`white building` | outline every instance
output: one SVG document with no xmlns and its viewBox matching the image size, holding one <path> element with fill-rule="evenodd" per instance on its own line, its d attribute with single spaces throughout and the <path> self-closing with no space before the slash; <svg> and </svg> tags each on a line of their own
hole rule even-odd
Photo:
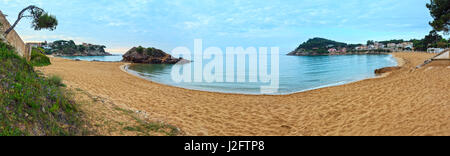
<svg viewBox="0 0 450 156">
<path fill-rule="evenodd" d="M 446 49 L 440 48 L 428 48 L 427 51 L 429 53 L 440 53 L 444 51 Z"/>
<path fill-rule="evenodd" d="M 414 49 L 414 44 L 411 42 L 404 42 L 403 45 L 404 43 L 404 48 Z"/>
<path fill-rule="evenodd" d="M 396 48 L 397 45 L 394 43 L 388 43 L 387 46 L 389 48 Z"/>
</svg>

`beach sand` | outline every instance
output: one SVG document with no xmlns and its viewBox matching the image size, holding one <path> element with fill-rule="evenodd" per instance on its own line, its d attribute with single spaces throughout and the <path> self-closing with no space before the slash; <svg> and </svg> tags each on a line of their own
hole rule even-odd
<svg viewBox="0 0 450 156">
<path fill-rule="evenodd" d="M 388 75 L 380 78 L 368 79 L 344 85 L 325 88 L 288 95 L 273 96 L 267 95 L 245 95 L 214 93 L 190 90 L 163 85 L 148 81 L 123 72 L 120 68 L 125 63 L 117 63 L 74 61 L 60 58 L 51 58 L 52 65 L 36 69 L 48 75 L 58 75 L 62 77 L 67 85 L 74 91 L 75 95 L 92 126 L 101 135 L 141 135 L 125 127 L 136 122 L 135 117 L 124 115 L 128 110 L 143 120 L 151 122 L 161 122 L 176 126 L 182 131 L 181 135 L 206 135 L 210 136 L 225 135 L 278 135 L 299 136 L 326 135 L 450 135 L 450 68 L 444 66 L 426 67 L 419 69 L 414 68 L 434 55 L 423 53 L 394 53 L 393 55 L 400 60 L 403 68 Z"/>
</svg>

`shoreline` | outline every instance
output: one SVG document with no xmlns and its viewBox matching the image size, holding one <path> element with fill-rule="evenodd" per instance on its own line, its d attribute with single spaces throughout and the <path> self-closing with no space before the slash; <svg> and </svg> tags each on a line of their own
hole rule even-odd
<svg viewBox="0 0 450 156">
<path fill-rule="evenodd" d="M 385 73 L 381 75 L 377 75 L 373 77 L 365 78 L 358 80 L 350 81 L 343 83 L 337 83 L 325 85 L 323 85 L 309 89 L 307 89 L 290 93 L 274 94 L 261 94 L 241 93 L 224 92 L 212 91 L 196 89 L 193 89 L 182 87 L 170 85 L 154 81 L 150 79 L 143 77 L 140 76 L 132 72 L 135 72 L 133 71 L 129 71 L 129 69 L 126 69 L 133 63 L 125 63 L 119 67 L 122 71 L 128 74 L 138 78 L 141 79 L 154 83 L 161 85 L 167 86 L 168 87 L 172 87 L 176 88 L 202 92 L 213 93 L 223 94 L 236 95 L 241 95 L 262 96 L 281 96 L 290 95 L 321 89 L 331 87 L 336 87 L 353 83 L 358 83 L 356 82 L 372 79 L 377 79 L 386 77 L 392 72 Z"/>
<path fill-rule="evenodd" d="M 260 94 L 242 93 L 224 92 L 195 89 L 188 88 L 171 85 L 158 82 L 151 80 L 151 79 L 140 76 L 132 71 L 131 71 L 127 68 L 134 63 L 121 62 L 125 63 L 119 67 L 122 71 L 126 73 L 141 79 L 145 80 L 162 85 L 166 86 L 195 91 L 214 93 L 224 94 L 237 95 L 243 95 L 264 96 L 279 96 L 290 95 L 305 92 L 331 87 L 335 87 L 348 84 L 357 83 L 357 82 L 372 79 L 377 79 L 387 77 L 391 72 L 380 74 L 382 75 L 376 75 L 372 77 L 369 77 L 357 80 L 349 81 L 342 83 L 340 82 L 331 84 L 323 85 L 304 90 L 287 93 L 273 94 Z M 398 67 L 402 67 L 404 64 L 404 60 L 391 54 L 382 54 L 385 55 L 391 55 L 396 61 Z"/>
<path fill-rule="evenodd" d="M 150 121 L 158 121 L 176 126 L 183 131 L 183 135 L 196 136 L 247 136 L 264 135 L 273 136 L 349 135 L 450 135 L 448 116 L 450 111 L 448 104 L 449 95 L 442 92 L 450 87 L 450 82 L 446 81 L 450 74 L 449 67 L 437 67 L 422 69 L 415 69 L 415 65 L 421 63 L 433 55 L 422 53 L 393 53 L 404 62 L 397 62 L 402 65 L 402 69 L 393 72 L 386 76 L 367 79 L 342 85 L 323 88 L 286 95 L 251 95 L 233 94 L 199 91 L 169 86 L 146 80 L 123 71 L 124 63 L 112 62 L 101 62 L 73 61 L 69 59 L 52 58 L 52 65 L 37 69 L 48 75 L 60 75 L 71 89 L 79 89 L 101 99 L 106 102 L 89 105 L 85 110 L 102 120 L 113 121 L 121 119 L 109 110 L 103 108 L 118 107 L 142 114 Z M 114 135 L 129 134 L 125 127 L 106 130 L 100 126 L 99 130 L 104 131 L 103 135 Z M 122 127 L 121 123 L 115 126 Z"/>
</svg>

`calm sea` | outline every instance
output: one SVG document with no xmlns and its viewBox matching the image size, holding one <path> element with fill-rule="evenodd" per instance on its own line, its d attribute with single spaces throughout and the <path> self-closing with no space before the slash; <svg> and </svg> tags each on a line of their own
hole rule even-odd
<svg viewBox="0 0 450 156">
<path fill-rule="evenodd" d="M 70 59 L 75 60 L 77 59 L 85 61 L 92 61 L 97 60 L 95 61 L 110 62 L 117 62 L 122 60 L 122 55 L 120 54 L 114 54 L 111 56 L 63 56 L 62 58 Z"/>
<path fill-rule="evenodd" d="M 276 94 L 289 94 L 308 90 L 344 84 L 368 78 L 375 77 L 374 70 L 380 68 L 397 65 L 396 59 L 389 55 L 353 55 L 331 56 L 293 56 L 279 55 L 279 90 Z M 193 63 L 182 65 L 147 65 L 141 64 L 129 66 L 127 70 L 132 73 L 154 82 L 188 89 L 226 93 L 253 94 L 261 94 L 260 87 L 269 84 L 260 82 L 249 82 L 249 69 L 247 64 L 245 73 L 235 73 L 234 75 L 244 74 L 246 77 L 246 82 L 242 83 L 216 82 L 209 83 L 204 81 L 202 82 L 185 82 L 177 83 L 172 78 L 171 74 L 173 66 L 181 66 L 185 67 L 190 66 L 194 70 Z M 225 78 L 227 74 L 225 69 L 221 73 L 217 73 Z M 203 60 L 203 64 L 207 64 L 210 60 Z M 226 68 L 226 63 L 223 67 Z M 216 72 L 214 69 L 212 72 Z"/>
</svg>

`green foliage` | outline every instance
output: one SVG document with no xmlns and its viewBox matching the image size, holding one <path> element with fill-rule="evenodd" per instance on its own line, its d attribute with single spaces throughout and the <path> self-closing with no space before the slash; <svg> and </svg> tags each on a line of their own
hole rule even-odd
<svg viewBox="0 0 450 156">
<path fill-rule="evenodd" d="M 58 24 L 58 22 L 55 16 L 51 15 L 50 15 L 47 13 L 41 13 L 37 18 L 36 17 L 32 23 L 35 30 L 48 29 L 52 31 L 56 29 L 56 27 Z"/>
<path fill-rule="evenodd" d="M 437 43 L 436 47 L 441 48 L 447 48 L 448 47 L 448 43 L 446 42 L 441 41 L 437 42 Z"/>
<path fill-rule="evenodd" d="M 314 50 L 318 52 L 327 52 L 328 48 L 336 47 L 334 48 L 341 47 L 345 47 L 348 45 L 345 43 L 343 43 L 330 40 L 322 38 L 312 38 L 314 39 L 309 39 L 308 41 L 301 44 L 296 50 L 296 51 L 305 50 L 309 51 L 310 50 Z"/>
<path fill-rule="evenodd" d="M 30 64 L 33 66 L 47 66 L 51 64 L 50 60 L 47 56 L 43 54 L 44 52 L 45 51 L 41 48 L 33 48 L 32 50 Z"/>
<path fill-rule="evenodd" d="M 53 75 L 48 78 L 48 79 L 51 84 L 62 87 L 65 87 L 66 85 L 62 83 L 62 78 L 56 75 Z"/>
<path fill-rule="evenodd" d="M 136 50 L 139 54 L 143 54 L 143 53 L 145 49 L 144 47 L 140 46 L 136 48 Z"/>
<path fill-rule="evenodd" d="M 443 31 L 448 34 L 449 33 L 450 19 L 450 0 L 430 0 L 430 3 L 426 5 L 427 7 L 430 11 L 430 13 L 434 20 L 433 21 L 429 23 L 436 31 Z"/>
<path fill-rule="evenodd" d="M 390 43 L 398 44 L 401 43 L 406 42 L 402 39 L 398 39 L 400 40 L 392 39 L 394 40 L 383 41 L 379 41 L 379 43 L 386 45 Z"/>
<path fill-rule="evenodd" d="M 154 57 L 163 57 L 167 55 L 166 53 L 159 49 L 153 48 L 155 47 L 149 47 L 151 48 L 147 48 L 146 51 L 147 55 Z"/>
<path fill-rule="evenodd" d="M 441 40 L 442 39 L 444 38 L 440 35 L 434 30 L 433 31 L 429 31 L 431 32 L 427 35 L 425 37 L 423 40 L 424 40 L 424 44 L 428 45 L 430 47 L 436 47 L 437 42 Z"/>
<path fill-rule="evenodd" d="M 422 40 L 421 40 L 414 39 L 410 41 L 413 42 L 414 47 L 416 51 L 425 51 L 427 50 L 427 46 L 424 42 L 422 38 Z"/>
<path fill-rule="evenodd" d="M 354 49 L 359 46 L 362 46 L 362 44 L 348 44 L 347 47 L 349 49 Z"/>
<path fill-rule="evenodd" d="M 106 47 L 102 45 L 86 45 L 88 46 L 82 45 L 76 45 L 74 41 L 72 40 L 67 41 L 65 40 L 57 40 L 59 41 L 55 41 L 51 44 L 51 49 L 53 50 L 47 51 L 46 50 L 46 54 L 51 54 L 58 53 L 68 55 L 72 55 L 78 52 L 87 53 L 85 52 L 93 51 L 97 51 L 101 52 L 106 53 L 104 49 Z"/>
<path fill-rule="evenodd" d="M 77 52 L 78 51 L 78 47 L 77 46 L 72 40 L 68 41 L 63 40 L 59 40 L 54 42 L 53 43 L 51 47 L 52 49 L 51 53 L 55 53 L 56 52 L 64 54 L 72 54 Z"/>
<path fill-rule="evenodd" d="M 24 59 L 18 56 L 10 47 L 3 43 L 0 43 L 0 135 L 12 135 L 16 136 L 33 135 L 82 135 L 83 131 L 81 127 L 80 114 L 75 104 L 66 90 L 52 80 L 40 76 L 36 73 L 31 65 Z"/>
<path fill-rule="evenodd" d="M 139 46 L 135 48 L 136 52 L 140 54 L 144 54 L 152 57 L 164 57 L 168 54 L 159 49 L 157 49 L 153 47 L 145 48 L 141 46 Z"/>
</svg>

